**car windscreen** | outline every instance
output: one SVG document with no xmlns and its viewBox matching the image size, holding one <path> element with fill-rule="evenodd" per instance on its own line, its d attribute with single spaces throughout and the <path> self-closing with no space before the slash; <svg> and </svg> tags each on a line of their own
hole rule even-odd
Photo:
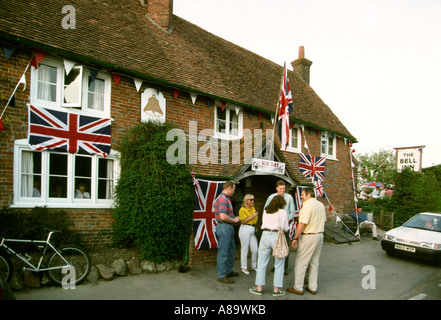
<svg viewBox="0 0 441 320">
<path fill-rule="evenodd" d="M 436 216 L 424 214 L 418 214 L 410 220 L 404 224 L 405 227 L 412 228 L 435 231 L 441 232 L 441 218 Z"/>
</svg>

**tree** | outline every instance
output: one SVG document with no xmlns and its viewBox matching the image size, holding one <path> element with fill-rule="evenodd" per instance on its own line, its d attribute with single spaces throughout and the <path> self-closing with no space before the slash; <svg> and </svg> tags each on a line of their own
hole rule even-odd
<svg viewBox="0 0 441 320">
<path fill-rule="evenodd" d="M 373 181 L 378 182 L 384 185 L 393 184 L 394 178 L 397 173 L 395 166 L 395 156 L 393 150 L 381 150 L 376 153 L 371 153 L 361 154 L 357 157 L 358 163 L 358 186 L 361 187 L 364 183 Z"/>
<path fill-rule="evenodd" d="M 155 262 L 169 261 L 181 257 L 184 253 L 192 226 L 194 199 L 194 190 L 189 166 L 180 164 L 171 165 L 166 158 L 166 152 L 171 143 L 166 140 L 166 133 L 174 127 L 170 124 L 161 124 L 150 122 L 134 126 L 122 140 L 120 148 L 121 158 L 121 174 L 115 189 L 114 234 L 114 241 L 121 246 L 134 246 L 139 248 L 142 258 Z"/>
</svg>

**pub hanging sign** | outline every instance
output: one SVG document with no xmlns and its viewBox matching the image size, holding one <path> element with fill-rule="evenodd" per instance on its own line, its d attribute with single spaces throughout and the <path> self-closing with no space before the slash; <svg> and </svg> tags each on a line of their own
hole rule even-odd
<svg viewBox="0 0 441 320">
<path fill-rule="evenodd" d="M 421 171 L 422 167 L 422 153 L 424 146 L 418 146 L 414 147 L 393 148 L 396 150 L 396 167 L 397 171 L 401 172 L 404 168 L 408 167 L 415 171 Z"/>
</svg>

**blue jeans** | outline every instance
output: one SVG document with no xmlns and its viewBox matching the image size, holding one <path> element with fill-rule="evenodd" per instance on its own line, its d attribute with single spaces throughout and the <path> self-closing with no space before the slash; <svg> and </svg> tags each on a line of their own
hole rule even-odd
<svg viewBox="0 0 441 320">
<path fill-rule="evenodd" d="M 216 234 L 218 243 L 217 262 L 217 268 L 218 278 L 224 278 L 233 271 L 234 261 L 234 255 L 236 251 L 235 245 L 234 234 L 234 229 L 233 224 L 221 223 L 216 226 Z"/>
<path fill-rule="evenodd" d="M 258 257 L 258 266 L 255 285 L 265 285 L 266 270 L 273 250 L 274 244 L 277 238 L 277 232 L 272 232 L 264 231 L 262 234 L 259 246 Z M 275 268 L 273 282 L 273 287 L 283 287 L 284 267 L 285 262 L 285 258 L 274 258 L 275 262 Z"/>
</svg>

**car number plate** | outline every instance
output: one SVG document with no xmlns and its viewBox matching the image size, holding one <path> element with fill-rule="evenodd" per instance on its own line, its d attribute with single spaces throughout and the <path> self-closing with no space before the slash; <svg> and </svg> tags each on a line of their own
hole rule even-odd
<svg viewBox="0 0 441 320">
<path fill-rule="evenodd" d="M 416 250 L 415 248 L 402 245 L 396 244 L 395 245 L 395 249 L 401 250 L 414 253 Z"/>
</svg>

